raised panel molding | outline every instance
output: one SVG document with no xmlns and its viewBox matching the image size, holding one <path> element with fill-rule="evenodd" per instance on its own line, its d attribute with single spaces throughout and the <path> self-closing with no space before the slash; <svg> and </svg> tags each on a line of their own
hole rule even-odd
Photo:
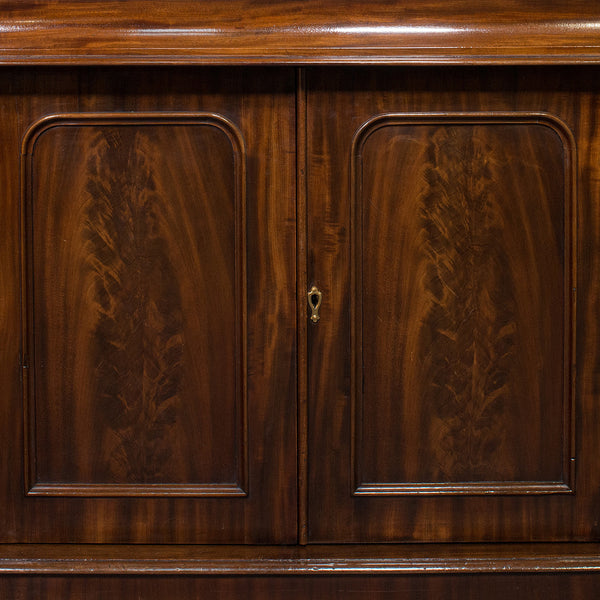
<svg viewBox="0 0 600 600">
<path fill-rule="evenodd" d="M 22 224 L 23 378 L 25 494 L 32 496 L 188 496 L 201 497 L 246 496 L 248 472 L 246 323 L 247 319 L 245 148 L 240 130 L 228 119 L 216 113 L 114 113 L 54 114 L 30 126 L 22 142 Z"/>
<path fill-rule="evenodd" d="M 545 113 L 512 112 L 385 114 L 368 119 L 355 133 L 351 155 L 351 310 L 352 494 L 372 496 L 425 495 L 507 495 L 573 493 L 575 465 L 574 382 L 576 247 L 575 141 L 569 129 L 560 119 Z"/>
</svg>

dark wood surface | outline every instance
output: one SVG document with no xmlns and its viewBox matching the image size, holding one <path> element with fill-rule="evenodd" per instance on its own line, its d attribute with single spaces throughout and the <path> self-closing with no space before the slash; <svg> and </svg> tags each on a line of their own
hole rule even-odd
<svg viewBox="0 0 600 600">
<path fill-rule="evenodd" d="M 187 600 L 207 597 L 223 600 L 257 600 L 267 598 L 282 600 L 342 599 L 356 597 L 387 599 L 391 597 L 413 600 L 432 598 L 439 600 L 479 600 L 484 597 L 493 600 L 504 600 L 509 597 L 518 600 L 589 600 L 596 597 L 599 576 L 590 574 L 530 575 L 506 575 L 407 577 L 368 577 L 364 576 L 312 577 L 208 577 L 204 578 L 184 577 L 33 577 L 8 577 L 0 580 L 0 593 L 6 598 L 56 600 L 66 598 L 74 600 L 107 600 L 111 598 L 142 598 L 150 600 L 164 600 L 172 598 Z"/>
<path fill-rule="evenodd" d="M 2 32 L 0 43 L 0 63 L 10 64 L 187 63 L 235 64 L 386 63 L 402 64 L 415 63 L 571 63 L 600 61 L 598 34 L 600 7 L 592 0 L 521 1 L 517 0 L 429 0 L 416 2 L 391 0 L 278 0 L 270 2 L 255 2 L 251 0 L 153 1 L 150 7 L 145 0 L 109 1 L 72 0 L 57 2 L 46 0 L 19 2 L 4 0 L 0 5 Z"/>
<path fill-rule="evenodd" d="M 297 539 L 296 429 L 294 73 L 290 70 L 259 72 L 250 80 L 240 71 L 59 71 L 3 71 L 0 138 L 7 151 L 2 162 L 2 246 L 1 250 L 3 341 L 0 355 L 2 386 L 0 536 L 3 541 L 87 542 L 290 543 Z M 18 187 L 20 145 L 23 149 L 22 190 Z M 23 225 L 22 252 L 18 253 L 20 204 Z M 19 263 L 24 271 L 21 312 Z M 23 362 L 23 394 L 20 389 L 19 362 Z M 25 338 L 20 359 L 20 320 Z"/>
<path fill-rule="evenodd" d="M 307 71 L 308 215 L 308 271 L 324 294 L 321 322 L 309 329 L 309 539 L 315 542 L 595 540 L 598 515 L 598 420 L 593 383 L 597 367 L 595 340 L 595 250 L 599 241 L 594 229 L 598 174 L 597 163 L 596 83 L 590 70 L 482 69 L 336 71 L 316 69 Z"/>
<path fill-rule="evenodd" d="M 579 572 L 600 573 L 600 549 L 598 544 L 585 543 L 541 544 L 492 544 L 392 544 L 280 546 L 194 545 L 84 545 L 22 544 L 0 545 L 0 575 L 59 575 L 66 572 L 81 575 L 101 574 L 106 575 L 221 575 L 225 576 L 252 575 L 364 575 L 451 574 Z"/>
<path fill-rule="evenodd" d="M 28 494 L 69 495 L 247 495 L 246 224 L 246 154 L 241 133 L 219 115 L 201 113 L 184 117 L 162 113 L 66 115 L 41 121 L 26 134 L 24 148 L 25 231 L 29 293 L 28 346 L 24 349 L 31 375 L 27 392 L 29 469 L 27 487 Z"/>
<path fill-rule="evenodd" d="M 0 596 L 10 598 L 347 598 L 595 598 L 600 580 L 600 477 L 598 313 L 599 284 L 600 110 L 600 5 L 589 0 L 503 1 L 230 0 L 191 1 L 0 0 L 0 332 Z M 324 293 L 320 322 L 309 323 L 305 292 L 314 284 Z"/>
<path fill-rule="evenodd" d="M 549 71 L 530 69 L 308 71 L 308 103 L 304 103 L 302 74 L 295 109 L 292 71 L 254 70 L 251 82 L 237 70 L 39 71 L 7 73 L 2 105 L 5 146 L 24 149 L 22 191 L 18 184 L 18 154 L 3 163 L 6 188 L 5 230 L 18 232 L 15 205 L 23 204 L 24 240 L 22 263 L 14 251 L 15 237 L 4 238 L 5 315 L 11 315 L 4 352 L 4 427 L 8 459 L 4 467 L 4 541 L 164 541 L 217 541 L 244 542 L 294 541 L 297 508 L 303 529 L 308 508 L 311 534 L 302 541 L 496 540 L 595 540 L 596 459 L 594 390 L 594 162 L 596 126 L 592 116 L 596 89 L 590 68 Z M 109 339 L 108 320 L 100 318 L 105 286 L 103 247 L 119 241 L 118 209 L 139 211 L 134 221 L 143 228 L 147 213 L 119 193 L 108 196 L 112 219 L 89 219 L 91 191 L 99 163 L 113 165 L 109 183 L 122 164 L 130 165 L 119 189 L 139 188 L 156 195 L 157 232 L 123 248 L 132 258 L 119 276 L 130 286 L 150 253 L 149 277 L 120 295 L 144 310 L 163 305 L 165 314 L 181 320 L 171 303 L 185 297 L 187 319 L 204 301 L 203 291 L 187 282 L 190 256 L 223 256 L 220 267 L 194 259 L 192 278 L 221 286 L 208 330 L 192 320 L 173 328 L 176 351 L 183 330 L 210 363 L 213 345 L 225 355 L 214 364 L 224 372 L 199 379 L 188 353 L 168 364 L 186 401 L 167 387 L 166 404 L 180 404 L 163 423 L 137 407 L 138 423 L 91 400 L 110 396 L 111 373 L 125 382 L 122 406 L 134 406 L 148 378 L 143 369 L 125 368 Z M 433 311 L 437 238 L 425 221 L 440 211 L 431 188 L 449 189 L 450 212 L 460 200 L 475 215 L 477 191 L 489 204 L 496 221 L 479 220 L 463 226 L 482 237 L 467 247 L 468 263 L 481 260 L 480 277 L 458 263 L 460 238 L 451 234 L 439 257 L 454 261 L 461 301 L 444 294 L 464 321 L 462 346 L 451 352 L 439 347 L 444 329 Z M 212 206 L 191 201 L 182 174 L 193 171 L 180 147 L 192 145 L 194 156 L 201 156 L 208 135 L 215 137 L 193 187 L 208 189 L 210 177 L 222 167 L 232 175 L 243 154 L 247 167 L 248 277 L 239 279 L 232 219 L 236 183 Z M 244 420 L 236 393 L 246 376 L 230 359 L 244 356 L 232 349 L 244 321 L 226 298 L 237 294 L 248 285 L 248 486 L 244 486 Z M 21 263 L 25 270 L 24 303 L 27 430 L 22 438 L 17 348 L 19 335 L 17 290 Z M 301 350 L 310 362 L 308 389 L 300 362 L 300 448 L 296 448 L 294 293 L 297 268 Z M 322 320 L 306 329 L 303 279 L 324 289 Z M 495 378 L 490 412 L 475 417 L 486 384 L 475 368 L 470 347 L 490 361 L 481 371 Z M 450 385 L 472 388 L 460 398 L 452 420 L 445 419 L 443 397 L 427 390 Z M 303 208 L 305 165 L 308 169 L 308 246 L 302 225 L 295 231 L 294 176 L 299 178 L 297 205 Z M 221 389 L 235 377 L 226 403 L 207 392 L 208 413 L 195 412 L 196 389 L 206 385 Z M 433 160 L 449 153 L 428 142 L 449 135 L 465 169 Z M 244 147 L 210 124 L 219 112 L 239 128 Z M 373 128 L 358 152 L 357 129 L 382 113 L 382 127 Z M 194 515 L 208 530 L 175 523 L 167 511 Z M 148 184 L 142 163 L 131 163 L 150 148 L 155 166 Z M 116 314 L 136 332 L 136 313 L 122 303 Z M 361 230 L 362 261 L 352 260 L 350 239 Z M 409 336 L 418 360 L 404 360 L 402 335 Z M 352 323 L 361 326 L 363 351 L 351 343 Z M 396 314 L 395 298 L 413 294 L 405 313 Z M 101 161 L 90 159 L 108 140 L 115 146 Z M 414 241 L 422 230 L 432 252 L 423 254 Z M 449 358 L 459 361 L 444 373 L 430 365 Z M 183 225 L 224 219 L 211 230 Z M 248 497 L 198 500 L 198 496 L 238 494 Z M 577 297 L 577 353 L 571 354 Z M 353 358 L 367 365 L 349 378 Z M 577 393 L 573 397 L 573 358 L 579 375 Z M 276 521 L 287 534 L 264 533 Z M 310 497 L 304 499 L 307 451 Z M 229 509 L 228 526 L 213 516 Z M 146 515 L 137 527 L 127 511 Z M 296 493 L 296 455 L 299 459 L 300 497 Z M 361 320 L 356 318 L 361 288 L 364 296 Z M 468 186 L 460 177 L 479 167 Z M 363 195 L 383 198 L 386 211 Z M 139 405 L 158 406 L 142 393 Z M 305 390 L 309 401 L 308 428 L 304 414 Z M 451 217 L 440 215 L 440 226 L 453 225 Z M 349 216 L 360 209 L 361 228 Z M 268 347 L 274 366 L 262 364 Z M 577 295 L 570 291 L 579 267 Z M 261 168 L 275 161 L 288 169 Z M 294 112 L 301 130 L 295 143 Z M 209 441 L 215 429 L 229 433 Z M 459 365 L 466 373 L 452 384 Z M 470 276 L 481 288 L 464 285 Z M 83 325 L 71 330 L 71 317 Z"/>
<path fill-rule="evenodd" d="M 571 307 L 569 250 L 572 246 L 569 217 L 572 211 L 573 143 L 559 123 L 529 113 L 416 115 L 391 114 L 367 123 L 354 138 L 352 153 L 351 261 L 354 377 L 351 390 L 354 418 L 352 446 L 355 494 L 528 493 L 571 490 L 573 449 L 570 428 L 571 389 L 570 356 Z"/>
</svg>

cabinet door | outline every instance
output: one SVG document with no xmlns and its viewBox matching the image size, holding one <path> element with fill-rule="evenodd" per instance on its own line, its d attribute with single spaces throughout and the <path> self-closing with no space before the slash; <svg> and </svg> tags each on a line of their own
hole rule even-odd
<svg viewBox="0 0 600 600">
<path fill-rule="evenodd" d="M 1 390 L 0 538 L 5 542 L 122 542 L 241 543 L 292 542 L 296 539 L 295 306 L 295 187 L 294 76 L 290 70 L 256 71 L 250 76 L 239 70 L 84 70 L 4 71 L 0 102 L 2 161 L 2 309 Z M 17 367 L 20 347 L 23 373 L 21 386 Z"/>
<path fill-rule="evenodd" d="M 597 369 L 596 325 L 599 183 L 597 93 L 589 72 L 527 69 L 361 70 L 341 72 L 309 71 L 307 90 L 309 285 L 315 284 L 323 293 L 320 322 L 309 326 L 309 536 L 312 541 L 472 541 L 597 539 L 600 441 L 597 389 L 592 383 Z"/>
</svg>

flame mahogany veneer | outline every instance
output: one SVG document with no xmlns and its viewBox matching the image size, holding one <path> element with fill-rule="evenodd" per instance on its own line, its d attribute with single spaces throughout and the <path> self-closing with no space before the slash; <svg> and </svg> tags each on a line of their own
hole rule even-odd
<svg viewBox="0 0 600 600">
<path fill-rule="evenodd" d="M 503 1 L 221 0 L 171 1 L 0 1 L 0 454 L 0 598 L 38 599 L 163 598 L 436 598 L 592 599 L 600 583 L 600 286 L 600 6 L 590 0 Z M 312 320 L 306 293 L 313 288 L 322 294 L 318 320 Z"/>
</svg>

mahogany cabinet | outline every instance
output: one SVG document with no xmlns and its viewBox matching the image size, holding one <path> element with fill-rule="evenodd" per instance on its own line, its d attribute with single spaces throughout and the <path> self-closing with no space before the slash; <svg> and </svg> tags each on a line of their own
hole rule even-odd
<svg viewBox="0 0 600 600">
<path fill-rule="evenodd" d="M 600 8 L 585 0 L 529 3 L 338 1 L 84 2 L 0 2 L 0 391 L 0 596 L 15 598 L 340 598 L 357 594 L 372 598 L 593 598 L 600 580 L 600 393 L 598 385 L 600 230 Z"/>
<path fill-rule="evenodd" d="M 585 115 L 595 93 L 584 75 L 576 70 L 420 69 L 395 70 L 307 71 L 308 272 L 323 289 L 322 319 L 309 329 L 309 538 L 322 542 L 461 541 L 534 541 L 592 539 L 598 497 L 598 447 L 596 402 L 575 397 L 575 366 L 590 368 L 584 344 L 576 347 L 576 300 L 580 300 L 582 344 L 586 341 L 586 287 L 576 285 L 577 241 L 588 216 L 597 168 L 588 155 L 598 131 Z M 580 252 L 591 242 L 588 235 L 580 240 Z"/>
<path fill-rule="evenodd" d="M 5 72 L 1 113 L 3 147 L 17 149 L 4 160 L 4 261 L 9 266 L 3 288 L 15 290 L 5 302 L 10 325 L 5 338 L 5 390 L 12 389 L 13 402 L 4 401 L 3 438 L 9 456 L 2 464 L 2 542 L 287 543 L 296 540 L 295 298 L 294 78 L 291 72 L 246 80 L 242 71 L 117 71 L 40 69 Z M 14 369 L 21 345 L 22 379 Z"/>
</svg>

